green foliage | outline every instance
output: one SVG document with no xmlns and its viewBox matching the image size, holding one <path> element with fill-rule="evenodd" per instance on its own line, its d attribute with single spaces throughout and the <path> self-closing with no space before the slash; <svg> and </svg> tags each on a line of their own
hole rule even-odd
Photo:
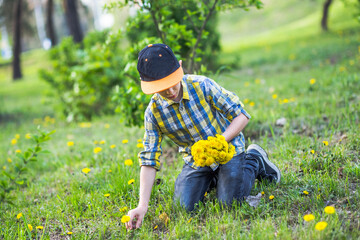
<svg viewBox="0 0 360 240">
<path fill-rule="evenodd" d="M 252 0 L 248 1 L 220 1 L 216 0 L 210 1 L 163 1 L 165 0 L 157 1 L 149 0 L 143 1 L 140 5 L 137 0 L 124 1 L 126 2 L 119 1 L 110 3 L 105 7 L 108 9 L 127 6 L 133 7 L 137 6 L 139 9 L 135 17 L 130 18 L 128 22 L 127 35 L 132 42 L 136 42 L 147 37 L 158 37 L 162 43 L 168 44 L 179 57 L 184 60 L 184 67 L 186 72 L 192 73 L 200 69 L 202 65 L 210 69 L 215 69 L 217 66 L 217 56 L 220 50 L 219 41 L 219 35 L 216 30 L 217 24 L 217 12 L 223 10 L 229 9 L 237 7 L 247 10 L 251 6 L 261 7 L 261 1 Z"/>
<path fill-rule="evenodd" d="M 71 37 L 66 38 L 56 47 L 50 51 L 50 57 L 52 61 L 52 70 L 40 70 L 40 76 L 55 89 L 57 97 L 60 99 L 59 106 L 69 122 L 83 120 L 89 120 L 94 116 L 106 113 L 112 113 L 114 108 L 111 103 L 110 98 L 113 88 L 117 85 L 123 88 L 124 84 L 124 65 L 123 52 L 119 46 L 122 37 L 121 33 L 113 34 L 105 32 L 95 32 L 87 35 L 84 40 L 83 46 L 74 43 Z"/>
<path fill-rule="evenodd" d="M 109 116 L 94 120 L 89 128 L 82 128 L 75 124 L 66 124 L 60 119 L 56 119 L 56 123 L 45 127 L 45 121 L 41 123 L 44 128 L 58 128 L 47 147 L 54 155 L 34 163 L 28 173 L 37 172 L 36 181 L 28 181 L 27 187 L 20 187 L 20 191 L 16 191 L 16 207 L 6 203 L 0 214 L 0 239 L 90 239 L 297 239 L 358 239 L 360 235 L 359 223 L 360 193 L 360 137 L 360 116 L 359 105 L 360 79 L 359 29 L 355 27 L 338 33 L 300 35 L 290 36 L 275 44 L 279 39 L 279 30 L 271 30 L 272 35 L 266 37 L 266 44 L 257 44 L 263 39 L 263 34 L 240 39 L 253 43 L 249 48 L 233 48 L 232 57 L 241 53 L 243 68 L 222 74 L 217 79 L 221 85 L 237 93 L 252 117 L 244 132 L 248 140 L 262 145 L 267 151 L 271 160 L 279 166 L 282 172 L 282 182 L 278 185 L 263 185 L 257 182 L 251 195 L 264 192 L 256 209 L 246 203 L 222 210 L 215 199 L 215 191 L 208 193 L 198 211 L 191 214 L 173 204 L 174 182 L 184 163 L 174 149 L 163 145 L 163 166 L 157 177 L 152 193 L 148 212 L 140 229 L 127 231 L 119 219 L 130 209 L 137 206 L 139 198 L 139 169 L 136 156 L 141 149 L 136 147 L 137 139 L 142 137 L 143 129 L 134 127 L 128 128 L 118 122 L 118 116 Z M 33 119 L 53 114 L 53 110 L 40 103 L 38 89 L 44 88 L 44 84 L 26 74 L 26 81 L 15 83 L 7 82 L 0 77 L 4 87 L 0 89 L 2 104 L 9 113 L 17 113 L 18 118 L 7 120 L 2 117 L 0 127 L 0 152 L 6 157 L 10 139 L 15 133 L 24 134 L 34 126 Z M 33 71 L 41 64 L 45 65 L 43 58 L 33 62 L 35 54 L 31 53 L 23 57 L 30 62 L 24 68 Z M 328 227 L 320 232 L 314 229 L 318 221 L 327 221 Z M 324 212 L 325 205 L 333 205 L 337 213 L 329 215 Z M 275 121 L 281 117 L 288 119 L 284 127 L 275 126 Z M 305 222 L 303 216 L 310 213 L 316 217 L 312 222 Z M 170 219 L 167 225 L 158 217 L 165 212 Z M 95 155 L 93 151 L 95 146 L 102 146 L 102 151 Z M 124 164 L 125 159 L 132 159 L 134 164 L 128 167 Z M 288 3 L 294 3 L 298 9 L 304 3 L 295 0 Z M 87 175 L 80 171 L 85 167 L 92 169 Z M 105 144 L 94 145 L 94 140 L 105 140 Z M 294 14 L 282 9 L 282 17 Z M 27 224 L 31 224 L 34 228 L 30 236 Z M 66 141 L 74 141 L 73 147 L 67 147 Z M 315 26 L 314 22 L 308 22 L 306 28 Z M 269 16 L 280 17 L 275 10 Z M 261 126 L 271 126 L 273 133 Z M 0 162 L 8 167 L 3 156 Z M 127 184 L 130 179 L 136 180 L 132 185 Z M 284 104 L 284 98 L 294 100 Z M 6 72 L 8 68 L 0 68 L 1 73 Z M 316 79 L 315 85 L 309 82 L 312 78 Z M 20 213 L 24 214 L 20 220 L 16 216 Z M 289 54 L 294 54 L 295 58 L 289 59 Z M 125 139 L 130 140 L 125 144 L 120 142 Z M 270 3 L 278 7 L 280 2 Z M 324 140 L 330 142 L 327 146 L 323 144 Z M 110 148 L 111 144 L 116 144 L 116 148 Z M 240 41 L 233 40 L 234 46 Z M 32 109 L 29 102 L 37 107 Z M 43 230 L 35 228 L 43 225 Z M 274 196 L 273 200 L 268 199 L 270 195 Z M 273 94 L 277 94 L 277 98 L 273 99 Z"/>
<path fill-rule="evenodd" d="M 15 197 L 10 195 L 10 192 L 15 189 L 20 185 L 26 185 L 28 182 L 25 174 L 28 170 L 28 167 L 31 167 L 30 162 L 34 162 L 38 161 L 39 154 L 50 153 L 46 150 L 43 150 L 42 147 L 43 143 L 50 140 L 50 136 L 56 131 L 46 132 L 38 130 L 39 134 L 37 135 L 33 135 L 32 138 L 34 142 L 34 146 L 29 148 L 22 153 L 20 152 L 16 152 L 17 161 L 10 160 L 11 164 L 9 168 L 3 168 L 2 172 L 0 172 L 0 204 L 7 203 L 13 204 Z"/>
</svg>

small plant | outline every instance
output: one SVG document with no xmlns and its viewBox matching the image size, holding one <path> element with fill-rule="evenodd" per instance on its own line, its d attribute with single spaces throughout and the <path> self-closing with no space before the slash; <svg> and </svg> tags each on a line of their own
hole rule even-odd
<svg viewBox="0 0 360 240">
<path fill-rule="evenodd" d="M 34 146 L 29 148 L 22 153 L 17 149 L 16 156 L 18 160 L 12 165 L 13 167 L 8 169 L 4 169 L 0 174 L 0 200 L 1 204 L 4 203 L 8 203 L 13 204 L 14 197 L 10 196 L 11 191 L 20 185 L 26 184 L 27 180 L 25 173 L 28 171 L 29 163 L 38 161 L 38 155 L 44 153 L 50 153 L 46 150 L 42 150 L 42 144 L 50 139 L 50 135 L 54 133 L 56 130 L 49 132 L 45 132 L 38 130 L 40 135 L 33 135 L 32 138 L 36 144 Z"/>
</svg>

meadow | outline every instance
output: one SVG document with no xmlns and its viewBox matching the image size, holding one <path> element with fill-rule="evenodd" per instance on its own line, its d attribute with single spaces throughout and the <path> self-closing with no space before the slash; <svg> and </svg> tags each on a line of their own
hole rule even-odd
<svg viewBox="0 0 360 240">
<path fill-rule="evenodd" d="M 256 33 L 253 29 L 244 30 L 248 36 L 238 36 L 225 27 L 236 18 L 230 13 L 220 16 L 223 50 L 221 60 L 223 64 L 231 64 L 233 69 L 210 76 L 226 88 L 238 94 L 252 118 L 244 131 L 247 142 L 260 144 L 282 171 L 282 179 L 280 185 L 264 185 L 256 182 L 251 194 L 261 196 L 257 208 L 245 203 L 221 210 L 213 192 L 209 192 L 196 212 L 190 213 L 174 205 L 172 201 L 174 182 L 182 167 L 183 162 L 174 145 L 166 139 L 163 146 L 162 169 L 157 174 L 148 212 L 142 227 L 137 230 L 127 231 L 120 219 L 131 209 L 137 206 L 139 186 L 139 169 L 137 155 L 142 147 L 143 128 L 126 128 L 116 115 L 98 118 L 90 122 L 67 124 L 52 107 L 49 95 L 51 89 L 38 78 L 37 70 L 48 65 L 46 52 L 39 50 L 31 51 L 23 55 L 24 79 L 15 83 L 10 80 L 10 66 L 0 66 L 0 166 L 2 172 L 11 172 L 21 160 L 16 155 L 17 150 L 25 151 L 34 146 L 34 140 L 28 137 L 36 135 L 39 127 L 41 131 L 56 131 L 42 147 L 49 151 L 39 154 L 37 162 L 28 162 L 25 184 L 18 184 L 10 193 L 14 204 L 1 203 L 0 230 L 0 239 L 241 239 L 359 239 L 360 235 L 360 137 L 360 29 L 355 20 L 350 20 L 339 6 L 330 22 L 331 32 L 321 33 L 316 24 L 318 13 L 312 13 L 300 23 L 299 18 L 288 22 L 282 22 L 279 27 L 264 27 Z M 290 27 L 293 32 L 284 34 Z M 249 20 L 239 19 L 244 24 Z"/>
</svg>

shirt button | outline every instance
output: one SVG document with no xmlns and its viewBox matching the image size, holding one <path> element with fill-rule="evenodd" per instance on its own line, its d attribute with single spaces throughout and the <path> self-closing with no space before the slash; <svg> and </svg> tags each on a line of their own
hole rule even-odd
<svg viewBox="0 0 360 240">
<path fill-rule="evenodd" d="M 180 107 L 179 110 L 182 111 L 183 111 L 183 107 Z"/>
<path fill-rule="evenodd" d="M 193 128 L 193 126 L 194 125 L 190 124 L 188 126 L 189 129 Z"/>
</svg>

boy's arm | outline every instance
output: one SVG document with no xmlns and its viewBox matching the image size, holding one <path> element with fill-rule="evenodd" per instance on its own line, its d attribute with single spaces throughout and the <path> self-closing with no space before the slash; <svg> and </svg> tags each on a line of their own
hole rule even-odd
<svg viewBox="0 0 360 240">
<path fill-rule="evenodd" d="M 156 174 L 156 170 L 152 167 L 148 166 L 143 166 L 141 167 L 140 178 L 140 197 L 138 207 L 129 211 L 128 214 L 130 217 L 130 221 L 126 223 L 126 228 L 129 229 L 138 228 L 140 227 L 148 208 L 151 192 L 155 178 Z M 135 217 L 136 221 L 134 222 L 133 223 Z"/>
<path fill-rule="evenodd" d="M 225 131 L 224 131 L 222 135 L 224 136 L 226 141 L 229 142 L 235 137 L 242 131 L 249 121 L 248 117 L 242 113 L 235 118 L 232 121 Z"/>
</svg>

